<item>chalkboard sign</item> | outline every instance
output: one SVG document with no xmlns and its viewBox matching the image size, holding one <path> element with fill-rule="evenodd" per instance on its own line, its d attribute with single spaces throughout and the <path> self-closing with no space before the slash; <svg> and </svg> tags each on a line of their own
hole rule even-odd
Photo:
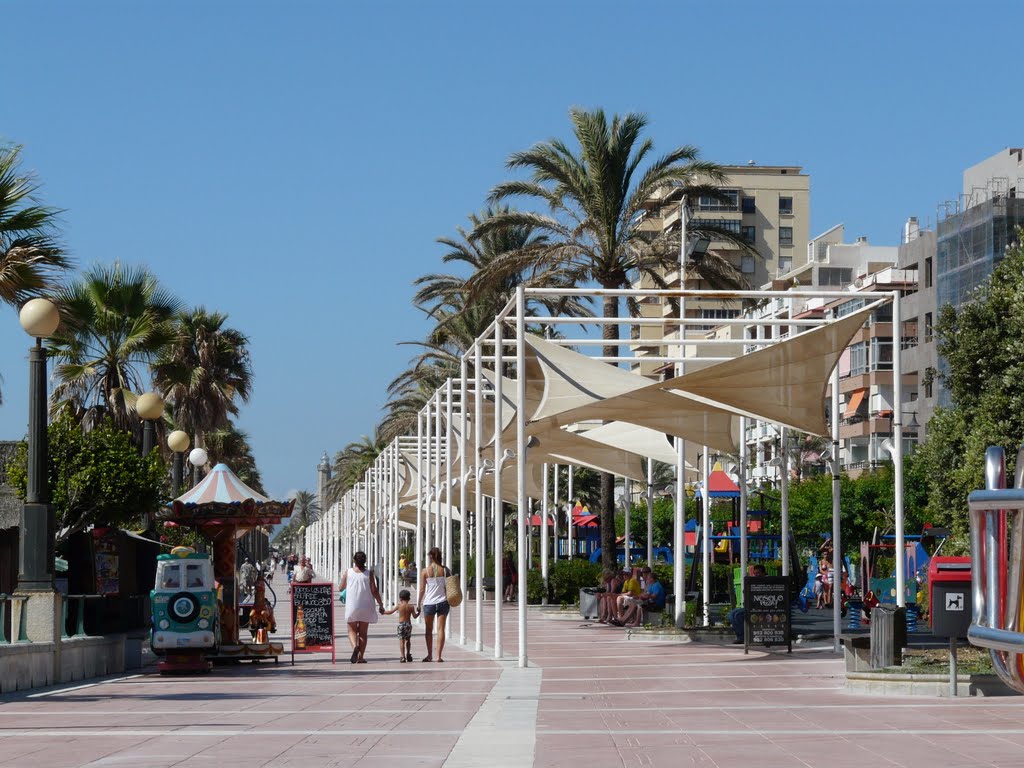
<svg viewBox="0 0 1024 768">
<path fill-rule="evenodd" d="M 786 645 L 791 653 L 790 577 L 748 577 L 744 581 L 744 649 L 746 654 L 749 645 Z"/>
<path fill-rule="evenodd" d="M 294 583 L 290 584 L 292 601 L 292 664 L 296 653 L 308 653 L 330 650 L 333 664 L 335 657 L 334 616 L 334 585 L 329 583 Z"/>
</svg>

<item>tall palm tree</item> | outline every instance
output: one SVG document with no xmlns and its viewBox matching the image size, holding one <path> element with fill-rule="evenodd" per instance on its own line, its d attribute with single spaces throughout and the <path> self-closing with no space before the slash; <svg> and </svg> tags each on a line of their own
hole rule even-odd
<svg viewBox="0 0 1024 768">
<path fill-rule="evenodd" d="M 60 211 L 40 204 L 38 200 L 39 185 L 34 175 L 20 169 L 21 146 L 0 146 L 0 300 L 17 307 L 28 299 L 49 291 L 70 263 L 61 246 L 58 235 L 57 221 Z"/>
<path fill-rule="evenodd" d="M 316 494 L 308 491 L 303 490 L 297 493 L 295 499 L 295 504 L 292 516 L 293 523 L 306 528 L 318 519 L 321 512 Z"/>
<path fill-rule="evenodd" d="M 227 315 L 200 307 L 179 314 L 174 322 L 172 339 L 153 366 L 154 381 L 171 407 L 176 426 L 194 434 L 195 446 L 204 447 L 206 432 L 226 427 L 230 417 L 238 414 L 239 401 L 248 403 L 251 393 L 253 376 L 247 338 L 244 334 L 226 326 Z"/>
<path fill-rule="evenodd" d="M 471 293 L 475 294 L 512 273 L 538 264 L 559 266 L 567 271 L 578 285 L 596 284 L 605 289 L 629 288 L 639 278 L 647 278 L 656 286 L 665 287 L 662 275 L 678 263 L 679 241 L 672 244 L 669 236 L 653 237 L 641 228 L 646 205 L 656 193 L 667 187 L 682 187 L 686 196 L 703 195 L 721 197 L 716 185 L 726 180 L 720 165 L 700 160 L 697 148 L 689 145 L 671 150 L 668 154 L 652 159 L 653 141 L 641 138 L 648 121 L 644 115 L 632 113 L 607 119 L 603 110 L 571 109 L 570 116 L 579 149 L 578 154 L 560 139 L 552 139 L 511 155 L 506 164 L 509 169 L 526 171 L 531 178 L 501 183 L 490 192 L 490 203 L 497 203 L 518 195 L 534 200 L 546 212 L 510 211 L 497 213 L 479 225 L 473 236 L 482 239 L 503 228 L 529 226 L 544 240 L 538 246 L 504 254 L 471 280 Z M 601 532 L 604 566 L 610 568 L 615 564 L 614 491 L 612 475 L 604 474 L 601 481 Z M 618 356 L 619 325 L 606 323 L 603 330 L 605 356 Z M 742 245 L 733 234 L 703 227 L 690 232 Z M 603 302 L 604 317 L 619 317 L 619 297 L 606 295 Z"/>
<path fill-rule="evenodd" d="M 148 386 L 140 371 L 154 361 L 173 337 L 170 320 L 182 306 L 180 301 L 161 287 L 155 275 L 144 267 L 130 268 L 116 262 L 109 266 L 95 265 L 73 282 L 57 291 L 54 298 L 61 310 L 62 324 L 51 341 L 51 355 L 56 359 L 55 374 L 58 381 L 53 394 L 56 408 L 67 403 L 81 419 L 88 413 L 106 412 L 120 429 L 134 428 L 138 421 L 133 411 L 139 393 Z"/>
<path fill-rule="evenodd" d="M 224 426 L 205 433 L 205 446 L 211 464 L 224 463 L 248 486 L 259 493 L 266 495 L 259 470 L 246 432 L 240 429 L 229 420 Z"/>
<path fill-rule="evenodd" d="M 357 441 L 352 442 L 336 454 L 333 464 L 332 478 L 328 483 L 327 495 L 329 499 L 338 499 L 358 482 L 365 472 L 388 446 L 389 441 L 384 439 L 378 428 L 372 437 L 364 435 Z"/>
<path fill-rule="evenodd" d="M 20 146 L 0 146 L 0 301 L 16 307 L 33 297 L 51 291 L 59 275 L 71 265 L 59 242 L 57 221 L 60 211 L 41 205 L 38 200 L 39 185 L 33 174 L 20 170 Z"/>
</svg>

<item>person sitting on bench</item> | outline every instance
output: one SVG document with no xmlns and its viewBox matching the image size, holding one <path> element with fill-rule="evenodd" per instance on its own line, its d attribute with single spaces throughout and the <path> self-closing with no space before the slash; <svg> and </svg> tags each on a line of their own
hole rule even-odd
<svg viewBox="0 0 1024 768">
<path fill-rule="evenodd" d="M 624 601 L 624 609 L 617 615 L 615 623 L 625 626 L 639 626 L 643 617 L 644 609 L 663 610 L 666 600 L 666 593 L 664 588 L 656 578 L 651 568 L 646 566 L 640 571 L 645 585 L 643 593 L 636 597 L 627 597 Z"/>
<path fill-rule="evenodd" d="M 601 586 L 606 590 L 598 595 L 598 622 L 603 623 L 609 623 L 616 613 L 616 600 L 621 591 L 626 578 L 626 574 L 610 570 L 603 571 Z"/>
</svg>

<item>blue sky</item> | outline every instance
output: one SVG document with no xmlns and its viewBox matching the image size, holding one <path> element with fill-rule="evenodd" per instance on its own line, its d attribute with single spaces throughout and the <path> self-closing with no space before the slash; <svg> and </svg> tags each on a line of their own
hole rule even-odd
<svg viewBox="0 0 1024 768">
<path fill-rule="evenodd" d="M 811 177 L 812 234 L 844 221 L 849 235 L 895 245 L 906 216 L 935 221 L 935 205 L 958 194 L 962 169 L 1009 145 L 1020 145 L 1023 104 L 1017 95 L 1020 6 L 1015 3 L 954 3 L 690 2 L 280 2 L 12 2 L 0 1 L 5 60 L 0 105 L 0 137 L 25 145 L 25 161 L 44 181 L 46 202 L 65 209 L 66 243 L 80 265 L 113 261 L 147 265 L 186 302 L 228 312 L 233 326 L 250 335 L 256 375 L 254 397 L 241 416 L 271 494 L 314 487 L 317 459 L 373 429 L 390 379 L 403 368 L 412 351 L 396 342 L 422 337 L 427 325 L 409 303 L 414 278 L 439 266 L 437 237 L 453 233 L 504 175 L 507 154 L 553 136 L 568 137 L 567 109 L 573 105 L 648 113 L 657 149 L 693 142 L 716 163 L 802 164 Z M 4 404 L 0 408 L 0 438 L 25 435 L 28 342 L 9 308 L 0 323 Z"/>
</svg>

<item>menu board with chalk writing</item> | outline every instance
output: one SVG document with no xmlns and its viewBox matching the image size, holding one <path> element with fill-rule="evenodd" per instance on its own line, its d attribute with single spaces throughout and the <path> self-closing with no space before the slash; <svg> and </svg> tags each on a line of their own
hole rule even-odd
<svg viewBox="0 0 1024 768">
<path fill-rule="evenodd" d="M 292 601 L 292 660 L 294 664 L 294 654 L 327 651 L 331 652 L 333 663 L 335 656 L 334 618 L 334 587 L 332 583 L 294 583 L 290 584 Z"/>
</svg>

